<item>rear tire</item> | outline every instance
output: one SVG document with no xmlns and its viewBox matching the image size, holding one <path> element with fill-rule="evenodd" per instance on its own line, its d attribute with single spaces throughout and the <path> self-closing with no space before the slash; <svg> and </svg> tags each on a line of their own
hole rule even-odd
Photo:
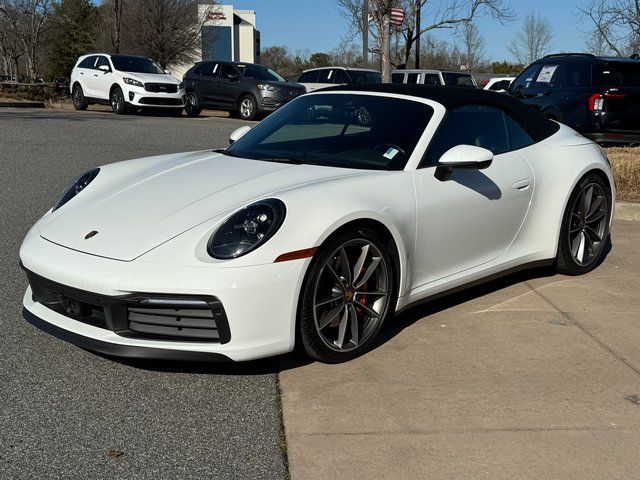
<svg viewBox="0 0 640 480">
<path fill-rule="evenodd" d="M 116 86 L 112 91 L 110 95 L 110 100 L 112 111 L 116 114 L 120 115 L 125 114 L 127 110 L 123 93 L 120 87 Z"/>
<path fill-rule="evenodd" d="M 194 92 L 189 92 L 186 96 L 186 100 L 184 109 L 187 116 L 190 117 L 197 117 L 201 114 L 202 110 L 197 94 Z"/>
<path fill-rule="evenodd" d="M 238 113 L 240 118 L 244 120 L 253 120 L 257 117 L 258 113 L 258 107 L 257 103 L 255 99 L 252 95 L 244 95 L 240 100 L 238 106 Z"/>
<path fill-rule="evenodd" d="M 79 111 L 87 109 L 88 103 L 84 96 L 82 87 L 77 83 L 73 88 L 72 94 L 72 98 L 73 104 L 75 109 Z"/>
<path fill-rule="evenodd" d="M 393 316 L 397 299 L 397 280 L 391 253 L 385 243 L 375 231 L 365 227 L 358 227 L 343 233 L 328 241 L 316 254 L 311 264 L 301 294 L 299 317 L 299 330 L 301 342 L 307 354 L 314 359 L 328 363 L 337 363 L 350 360 L 368 351 L 375 343 L 377 337 L 386 320 Z"/>
<path fill-rule="evenodd" d="M 609 223 L 611 216 L 611 192 L 607 183 L 598 175 L 591 173 L 582 178 L 572 192 L 564 214 L 561 228 L 556 261 L 557 272 L 568 275 L 581 275 L 593 270 L 603 259 L 609 240 Z"/>
</svg>

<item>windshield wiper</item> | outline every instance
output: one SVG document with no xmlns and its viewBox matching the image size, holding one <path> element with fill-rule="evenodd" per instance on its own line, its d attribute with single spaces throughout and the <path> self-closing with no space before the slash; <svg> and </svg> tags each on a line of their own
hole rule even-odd
<svg viewBox="0 0 640 480">
<path fill-rule="evenodd" d="M 241 158 L 241 156 L 234 153 L 226 149 L 214 149 L 213 152 L 218 153 L 220 153 L 224 155 L 232 157 Z"/>
</svg>

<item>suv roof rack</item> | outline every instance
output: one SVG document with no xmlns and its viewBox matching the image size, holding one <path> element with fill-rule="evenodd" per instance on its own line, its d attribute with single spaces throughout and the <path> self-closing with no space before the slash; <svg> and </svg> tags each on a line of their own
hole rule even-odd
<svg viewBox="0 0 640 480">
<path fill-rule="evenodd" d="M 550 54 L 543 57 L 544 58 L 553 58 L 564 57 L 583 56 L 595 58 L 595 55 L 588 53 L 559 53 L 557 54 Z"/>
</svg>

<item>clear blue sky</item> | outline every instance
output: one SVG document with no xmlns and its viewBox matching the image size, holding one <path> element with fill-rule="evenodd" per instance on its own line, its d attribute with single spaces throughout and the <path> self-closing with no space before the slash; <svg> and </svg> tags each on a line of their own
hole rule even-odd
<svg viewBox="0 0 640 480">
<path fill-rule="evenodd" d="M 338 13 L 334 0 L 247 0 L 227 1 L 221 0 L 221 4 L 233 4 L 234 8 L 255 10 L 263 48 L 274 45 L 286 45 L 292 51 L 299 49 L 309 49 L 312 53 L 318 51 L 328 51 L 334 48 L 346 34 L 348 24 Z M 549 20 L 553 28 L 554 34 L 553 51 L 583 51 L 586 27 L 581 24 L 580 18 L 576 14 L 578 5 L 584 5 L 589 0 L 504 0 L 513 6 L 518 16 L 509 26 L 503 26 L 489 18 L 480 18 L 476 23 L 485 39 L 485 48 L 487 56 L 493 60 L 510 59 L 508 46 L 517 32 L 523 18 L 529 10 L 538 11 Z M 425 16 L 423 22 L 429 20 Z"/>
</svg>

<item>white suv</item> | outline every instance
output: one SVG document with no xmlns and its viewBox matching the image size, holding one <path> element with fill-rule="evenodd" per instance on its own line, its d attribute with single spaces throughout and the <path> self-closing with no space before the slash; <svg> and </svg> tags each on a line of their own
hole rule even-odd
<svg viewBox="0 0 640 480">
<path fill-rule="evenodd" d="M 92 103 L 110 104 L 115 114 L 123 114 L 129 109 L 136 109 L 148 107 L 167 109 L 172 115 L 180 116 L 184 107 L 185 93 L 183 84 L 163 70 L 157 63 L 145 57 L 140 56 L 113 54 L 91 54 L 80 57 L 72 71 L 70 83 L 74 107 L 78 110 L 83 110 Z"/>
</svg>

